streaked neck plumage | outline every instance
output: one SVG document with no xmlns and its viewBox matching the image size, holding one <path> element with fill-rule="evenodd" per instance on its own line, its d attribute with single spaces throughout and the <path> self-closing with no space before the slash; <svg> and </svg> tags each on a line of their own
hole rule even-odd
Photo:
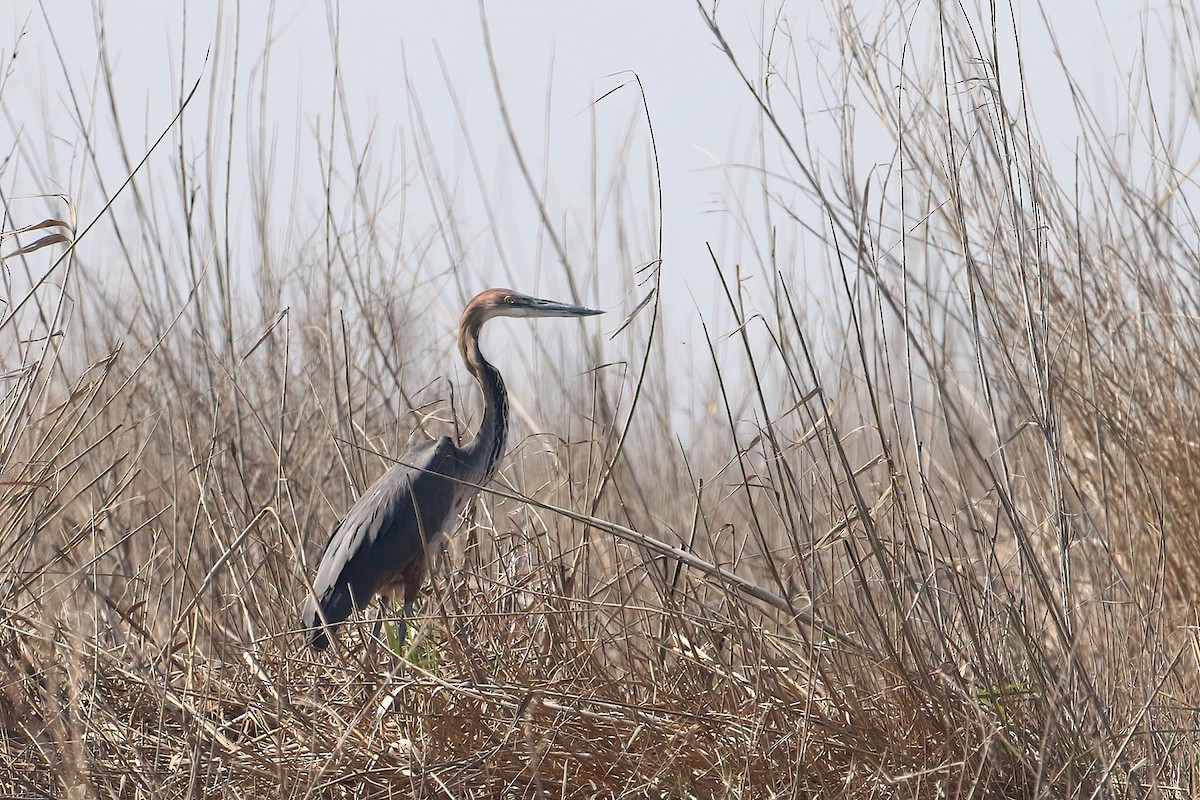
<svg viewBox="0 0 1200 800">
<path fill-rule="evenodd" d="M 461 448 L 465 464 L 474 474 L 474 484 L 483 485 L 489 482 L 497 470 L 503 457 L 508 424 L 508 404 L 506 388 L 500 372 L 484 358 L 480 350 L 478 341 L 481 326 L 486 319 L 477 307 L 469 306 L 462 318 L 458 334 L 460 353 L 468 370 L 480 385 L 484 399 L 484 413 L 482 422 L 473 439 Z"/>
</svg>

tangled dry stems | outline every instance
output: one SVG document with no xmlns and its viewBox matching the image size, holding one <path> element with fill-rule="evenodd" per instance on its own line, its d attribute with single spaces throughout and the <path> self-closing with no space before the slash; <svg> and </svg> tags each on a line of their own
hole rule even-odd
<svg viewBox="0 0 1200 800">
<path fill-rule="evenodd" d="M 556 379 L 513 387 L 531 435 L 515 444 L 495 495 L 474 505 L 435 574 L 412 650 L 401 657 L 368 640 L 371 620 L 359 620 L 326 656 L 305 651 L 295 626 L 306 575 L 340 509 L 407 444 L 469 423 L 473 401 L 443 391 L 448 342 L 415 338 L 425 286 L 372 279 L 389 262 L 375 228 L 350 221 L 326 254 L 289 274 L 261 263 L 252 305 L 232 290 L 227 265 L 123 296 L 88 277 L 96 266 L 68 213 L 48 227 L 61 237 L 5 236 L 29 280 L 12 279 L 0 331 L 9 342 L 0 419 L 0 747 L 3 793 L 78 797 L 707 796 L 1072 797 L 1192 794 L 1198 730 L 1193 702 L 1200 666 L 1192 606 L 1197 564 L 1193 454 L 1197 444 L 1194 221 L 1183 190 L 1148 193 L 1099 135 L 1080 142 L 1078 182 L 1060 181 L 966 19 L 935 18 L 943 59 L 933 72 L 905 66 L 851 19 L 837 16 L 847 82 L 884 121 L 903 187 L 878 204 L 847 162 L 831 173 L 804 156 L 788 109 L 711 27 L 760 104 L 776 153 L 761 156 L 772 221 L 823 242 L 835 289 L 826 313 L 804 301 L 799 267 L 774 240 L 762 263 L 735 268 L 714 257 L 729 315 L 707 327 L 713 374 L 686 449 L 670 424 L 678 381 L 656 353 L 645 312 L 613 344 L 582 337 L 557 350 L 538 339 L 530 370 Z M 718 566 L 783 603 L 761 602 L 716 574 Z M 591 369 L 601 363 L 650 364 L 643 392 L 632 390 L 637 370 Z M 643 538 L 612 536 L 612 525 L 681 549 L 695 560 L 687 564 Z M 50 286 L 81 286 L 76 314 Z M 751 268 L 762 278 L 757 294 L 742 279 Z"/>
</svg>

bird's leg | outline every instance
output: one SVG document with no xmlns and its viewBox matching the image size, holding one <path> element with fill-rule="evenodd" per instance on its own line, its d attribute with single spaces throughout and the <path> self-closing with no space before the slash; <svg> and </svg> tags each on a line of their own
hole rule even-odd
<svg viewBox="0 0 1200 800">
<path fill-rule="evenodd" d="M 400 617 L 394 651 L 398 654 L 403 656 L 406 645 L 409 621 L 414 615 L 414 603 L 418 599 L 421 585 L 427 570 L 425 558 L 418 558 L 415 562 L 405 569 L 402 575 L 402 581 L 396 588 L 403 587 L 403 609 Z"/>
<path fill-rule="evenodd" d="M 371 635 L 371 640 L 377 640 L 380 635 L 384 618 L 388 609 L 389 599 L 387 596 L 379 595 L 378 613 Z"/>
<path fill-rule="evenodd" d="M 376 655 L 384 620 L 389 603 L 389 598 L 384 595 L 379 595 L 378 613 L 365 647 L 364 652 L 365 662 L 369 663 Z"/>
<path fill-rule="evenodd" d="M 406 618 L 409 607 L 406 603 L 404 615 L 397 620 L 391 617 L 392 609 L 389 596 L 380 595 L 380 616 L 377 620 L 372 639 L 378 641 L 381 626 L 384 630 L 384 638 L 390 651 L 393 655 L 401 653 L 406 640 L 407 628 Z M 385 616 L 388 618 L 385 624 Z"/>
<path fill-rule="evenodd" d="M 414 614 L 412 602 L 405 602 L 403 606 L 402 614 L 397 633 L 398 637 L 398 643 L 397 650 L 402 651 L 406 643 L 408 623 L 409 618 Z"/>
</svg>

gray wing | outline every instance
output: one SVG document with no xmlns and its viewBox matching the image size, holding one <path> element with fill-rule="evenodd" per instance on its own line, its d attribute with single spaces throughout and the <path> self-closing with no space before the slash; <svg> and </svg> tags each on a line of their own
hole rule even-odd
<svg viewBox="0 0 1200 800">
<path fill-rule="evenodd" d="M 324 553 L 313 586 L 317 602 L 309 597 L 302 618 L 312 644 L 323 647 L 317 603 L 328 622 L 339 622 L 347 618 L 355 607 L 364 607 L 379 590 L 399 580 L 403 570 L 419 558 L 425 558 L 425 544 L 440 536 L 453 521 L 456 496 L 462 492 L 452 477 L 456 475 L 458 462 L 455 445 L 447 436 L 410 452 L 369 487 L 337 527 Z"/>
</svg>

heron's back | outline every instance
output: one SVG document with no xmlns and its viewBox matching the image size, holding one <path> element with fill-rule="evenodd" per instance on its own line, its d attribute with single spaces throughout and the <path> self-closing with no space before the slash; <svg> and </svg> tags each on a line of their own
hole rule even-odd
<svg viewBox="0 0 1200 800">
<path fill-rule="evenodd" d="M 402 580 L 402 573 L 444 537 L 467 496 L 454 443 L 447 437 L 410 452 L 378 479 L 361 496 L 335 530 L 325 550 L 313 586 L 315 597 L 308 598 L 302 617 L 308 643 L 321 650 L 329 643 L 321 622 L 321 615 L 330 625 L 347 619 L 355 608 L 365 607 L 377 592 Z"/>
</svg>

